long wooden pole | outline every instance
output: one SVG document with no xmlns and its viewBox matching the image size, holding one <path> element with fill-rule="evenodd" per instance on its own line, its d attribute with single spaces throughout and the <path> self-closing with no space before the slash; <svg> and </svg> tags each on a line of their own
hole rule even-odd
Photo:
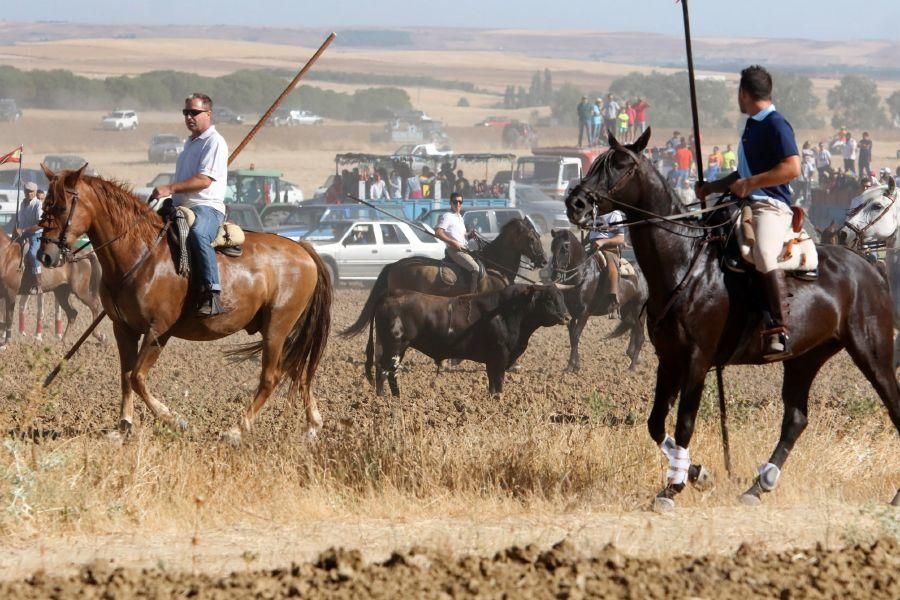
<svg viewBox="0 0 900 600">
<path fill-rule="evenodd" d="M 326 39 L 319 48 L 292 80 L 245 137 L 230 155 L 228 161 L 229 166 L 235 160 L 238 155 L 264 125 L 271 115 L 288 95 L 296 86 L 302 78 L 329 46 L 336 36 L 336 32 L 332 32 Z"/>
<path fill-rule="evenodd" d="M 697 97 L 696 93 L 695 76 L 692 52 L 688 0 L 680 0 L 682 5 L 688 71 L 694 145 L 695 161 L 697 166 L 698 184 L 702 185 L 704 180 Z M 715 367 L 718 392 L 718 401 L 720 412 L 720 425 L 723 442 L 724 461 L 727 474 L 731 476 L 731 466 L 729 436 L 727 424 L 726 403 L 723 378 L 723 366 L 718 365 Z M 701 198 L 701 208 L 705 210 L 707 206 L 706 199 Z"/>
<path fill-rule="evenodd" d="M 305 74 L 324 52 L 337 35 L 333 31 L 315 53 L 306 63 L 246 136 L 230 155 L 228 159 L 228 166 L 231 164 L 264 124 L 272 113 L 295 87 Z M 46 388 L 51 384 L 60 371 L 64 362 L 73 356 L 107 314 L 104 309 L 46 378 L 42 387 Z"/>
<path fill-rule="evenodd" d="M 704 181 L 700 133 L 696 90 L 689 17 L 688 0 L 681 0 L 683 15 L 688 72 L 694 142 L 695 161 L 697 166 L 698 178 L 698 183 L 703 185 Z M 707 207 L 705 199 L 701 199 L 701 208 L 705 209 Z"/>
</svg>

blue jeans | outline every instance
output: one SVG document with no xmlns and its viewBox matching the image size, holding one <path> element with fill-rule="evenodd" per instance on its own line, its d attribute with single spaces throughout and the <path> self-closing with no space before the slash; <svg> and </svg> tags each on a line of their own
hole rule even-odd
<svg viewBox="0 0 900 600">
<path fill-rule="evenodd" d="M 196 206 L 192 208 L 196 218 L 188 234 L 188 241 L 192 255 L 195 280 L 206 289 L 217 291 L 221 291 L 216 253 L 211 244 L 217 236 L 219 227 L 224 223 L 225 215 L 213 208 L 206 206 Z"/>
<path fill-rule="evenodd" d="M 589 120 L 579 119 L 579 127 L 578 142 L 578 146 L 582 146 L 584 137 L 586 137 L 588 145 L 590 145 L 592 140 L 592 129 L 591 124 Z"/>
<path fill-rule="evenodd" d="M 29 268 L 31 273 L 35 274 L 40 273 L 40 264 L 37 258 L 37 253 L 39 248 L 41 231 L 38 231 L 25 237 L 28 246 L 27 253 L 25 257 L 25 265 Z"/>
</svg>

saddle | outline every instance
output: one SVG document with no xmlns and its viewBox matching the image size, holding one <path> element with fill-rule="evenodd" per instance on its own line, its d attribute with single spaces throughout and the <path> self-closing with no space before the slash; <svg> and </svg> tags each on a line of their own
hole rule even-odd
<svg viewBox="0 0 900 600">
<path fill-rule="evenodd" d="M 438 263 L 439 276 L 443 285 L 452 286 L 461 281 L 469 281 L 470 273 L 464 269 L 454 261 L 445 253 L 444 257 Z M 473 258 L 479 266 L 479 270 L 477 274 L 472 274 L 480 280 L 484 277 L 486 270 L 482 261 L 473 255 Z"/>
<path fill-rule="evenodd" d="M 797 271 L 801 272 L 812 271 L 818 268 L 818 256 L 814 241 L 803 228 L 803 209 L 799 207 L 792 207 L 793 215 L 791 228 L 785 235 L 782 252 L 779 257 L 779 268 L 787 272 Z M 753 247 L 755 243 L 755 234 L 753 224 L 752 211 L 749 206 L 743 206 L 739 213 L 739 221 L 735 231 L 741 258 L 747 263 L 756 267 L 753 257 Z"/>
<path fill-rule="evenodd" d="M 626 259 L 622 257 L 618 258 L 619 275 L 626 277 L 635 277 L 637 273 L 634 266 Z M 598 265 L 602 270 L 606 270 L 607 266 L 607 259 L 603 252 L 595 252 L 594 257 Z"/>
<path fill-rule="evenodd" d="M 179 274 L 186 275 L 190 270 L 190 250 L 187 241 L 188 233 L 196 218 L 193 211 L 185 207 L 173 207 L 169 217 L 172 221 L 172 226 L 169 231 L 170 239 L 177 250 L 176 263 Z M 225 222 L 219 228 L 218 234 L 212 244 L 213 248 L 226 256 L 237 257 L 243 255 L 241 246 L 245 239 L 245 234 L 239 226 L 230 222 Z"/>
</svg>

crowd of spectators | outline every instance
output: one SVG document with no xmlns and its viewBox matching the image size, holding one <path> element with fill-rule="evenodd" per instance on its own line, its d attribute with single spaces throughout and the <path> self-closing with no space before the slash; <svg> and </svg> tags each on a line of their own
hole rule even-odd
<svg viewBox="0 0 900 600">
<path fill-rule="evenodd" d="M 630 143 L 646 130 L 647 124 L 647 110 L 650 105 L 643 99 L 639 97 L 632 101 L 618 102 L 611 94 L 607 94 L 605 99 L 597 98 L 593 103 L 589 101 L 587 96 L 582 96 L 581 100 L 576 109 L 579 126 L 578 146 L 583 147 L 585 143 L 589 146 L 598 146 L 611 134 L 623 142 Z"/>
<path fill-rule="evenodd" d="M 468 179 L 461 168 L 448 160 L 442 162 L 436 174 L 429 166 L 422 166 L 418 175 L 410 165 L 404 162 L 394 161 L 393 168 L 364 166 L 351 169 L 343 169 L 340 174 L 335 176 L 326 193 L 325 198 L 326 203 L 337 204 L 344 202 L 348 194 L 355 196 L 361 192 L 361 182 L 365 185 L 365 200 L 411 200 L 427 198 L 434 198 L 440 184 L 440 198 L 448 198 L 453 191 L 462 194 L 464 198 L 481 198 L 504 197 L 508 191 L 508 183 L 495 182 L 491 183 L 484 179 Z"/>
</svg>

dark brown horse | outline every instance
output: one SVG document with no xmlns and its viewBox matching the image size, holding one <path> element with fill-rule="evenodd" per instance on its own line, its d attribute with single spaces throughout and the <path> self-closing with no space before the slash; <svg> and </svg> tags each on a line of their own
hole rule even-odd
<svg viewBox="0 0 900 600">
<path fill-rule="evenodd" d="M 95 319 L 102 309 L 98 293 L 101 273 L 99 262 L 92 255 L 89 260 L 67 263 L 63 268 L 44 271 L 41 275 L 41 292 L 53 292 L 58 306 L 65 312 L 67 319 L 65 330 L 61 334 L 62 340 L 66 339 L 71 326 L 77 317 L 78 311 L 72 306 L 71 299 L 72 293 L 88 307 Z M 19 270 L 22 258 L 22 246 L 14 241 L 6 233 L 0 232 L 0 299 L 5 300 L 4 337 L 0 342 L 0 347 L 12 338 L 12 324 L 17 295 L 19 294 L 24 271 Z M 93 335 L 102 342 L 105 338 L 95 331 Z M 20 323 L 24 317 L 23 313 L 24 307 L 20 307 Z"/>
<path fill-rule="evenodd" d="M 649 286 L 648 321 L 650 337 L 659 358 L 655 396 L 648 424 L 650 434 L 669 460 L 668 483 L 653 503 L 659 510 L 673 507 L 675 495 L 700 472 L 697 465 L 691 465 L 688 451 L 707 372 L 713 367 L 730 364 L 762 364 L 761 332 L 764 326 L 752 276 L 723 271 L 702 230 L 667 219 L 630 227 L 633 246 Z M 891 300 L 883 278 L 862 257 L 841 246 L 819 246 L 819 280 L 811 282 L 788 278 L 789 316 L 793 355 L 784 362 L 782 397 L 785 408 L 780 438 L 771 456 L 742 498 L 746 504 L 759 503 L 762 493 L 775 489 L 780 471 L 807 422 L 809 388 L 823 364 L 843 348 L 874 387 L 900 433 L 900 392 L 893 368 L 893 325 Z M 584 226 L 592 221 L 594 209 L 603 214 L 617 208 L 624 211 L 629 220 L 672 214 L 676 198 L 659 173 L 642 154 L 650 135 L 650 129 L 632 145 L 624 146 L 610 136 L 611 149 L 595 161 L 587 175 L 566 199 L 567 214 L 572 223 Z M 665 432 L 665 418 L 680 392 L 674 441 Z M 900 490 L 892 502 L 900 504 Z"/>
<path fill-rule="evenodd" d="M 379 275 L 357 320 L 342 332 L 342 336 L 349 337 L 359 334 L 368 324 L 370 333 L 366 356 L 371 356 L 374 315 L 380 299 L 388 293 L 397 290 L 417 291 L 439 296 L 459 296 L 469 293 L 469 284 L 460 275 L 460 268 L 435 259 L 413 257 L 402 259 L 385 267 Z M 539 234 L 526 219 L 512 219 L 504 225 L 496 239 L 486 245 L 479 255 L 486 269 L 486 276 L 480 281 L 479 293 L 503 289 L 514 282 L 524 256 L 537 268 L 543 267 L 547 262 Z M 367 362 L 367 372 L 372 366 Z"/>
<path fill-rule="evenodd" d="M 589 317 L 610 314 L 611 308 L 609 280 L 606 273 L 599 265 L 594 254 L 588 254 L 576 236 L 569 229 L 553 230 L 552 235 L 550 264 L 553 272 L 552 278 L 562 284 L 573 287 L 563 293 L 571 319 L 568 323 L 570 346 L 570 357 L 565 371 L 575 373 L 580 369 L 579 343 L 580 337 Z M 638 268 L 633 276 L 620 276 L 619 298 L 621 321 L 609 338 L 619 337 L 630 331 L 630 337 L 626 352 L 631 360 L 629 369 L 634 371 L 638 363 L 640 351 L 644 343 L 646 314 L 643 310 L 648 296 L 647 284 Z"/>
<path fill-rule="evenodd" d="M 223 434 L 224 440 L 238 444 L 269 396 L 286 377 L 290 379 L 289 398 L 304 400 L 309 435 L 313 437 L 323 421 L 311 392 L 311 383 L 325 348 L 329 330 L 332 290 L 322 261 L 311 247 L 273 234 L 247 232 L 242 257 L 217 255 L 227 313 L 202 320 L 194 316 L 196 295 L 189 287 L 187 279 L 177 274 L 169 245 L 162 235 L 164 225 L 161 218 L 121 185 L 101 178 L 85 176 L 82 170 L 56 174 L 43 167 L 50 181 L 42 219 L 43 235 L 38 259 L 49 268 L 63 265 L 76 239 L 86 232 L 102 265 L 101 300 L 112 321 L 120 357 L 122 398 L 118 433 L 125 435 L 132 429 L 134 389 L 156 417 L 177 429 L 185 429 L 186 422 L 149 393 L 147 375 L 171 337 L 207 342 L 244 330 L 251 334 L 262 333 L 262 340 L 231 352 L 241 358 L 262 354 L 262 370 L 256 394 L 238 424 Z"/>
</svg>

